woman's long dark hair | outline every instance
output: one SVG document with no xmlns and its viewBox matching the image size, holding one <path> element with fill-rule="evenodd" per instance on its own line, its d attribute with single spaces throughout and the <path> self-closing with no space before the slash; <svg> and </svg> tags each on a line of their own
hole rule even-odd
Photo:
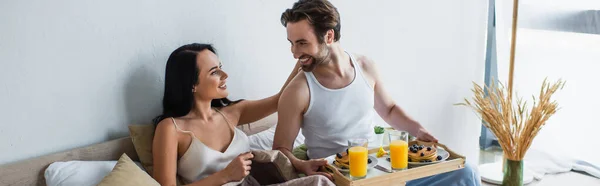
<svg viewBox="0 0 600 186">
<path fill-rule="evenodd" d="M 192 43 L 180 47 L 173 51 L 169 57 L 166 65 L 165 76 L 165 83 L 163 101 L 163 110 L 162 114 L 153 119 L 153 123 L 156 125 L 163 119 L 171 117 L 179 117 L 187 115 L 190 112 L 194 105 L 194 96 L 192 90 L 194 85 L 198 84 L 199 68 L 196 62 L 197 54 L 202 51 L 208 50 L 216 54 L 216 52 L 212 45 L 206 44 Z M 215 99 L 211 101 L 211 107 L 221 108 L 241 101 L 243 100 L 232 101 L 226 98 L 222 98 L 220 99 Z"/>
</svg>

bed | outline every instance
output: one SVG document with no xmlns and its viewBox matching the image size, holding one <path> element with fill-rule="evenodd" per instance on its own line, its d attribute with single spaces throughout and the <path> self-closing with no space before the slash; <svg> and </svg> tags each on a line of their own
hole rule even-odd
<svg viewBox="0 0 600 186">
<path fill-rule="evenodd" d="M 25 186 L 29 185 L 44 186 L 46 185 L 44 174 L 49 165 L 54 162 L 79 161 L 117 161 L 123 153 L 127 154 L 133 161 L 140 161 L 129 136 L 116 139 L 101 143 L 57 153 L 12 163 L 0 166 L 0 186 Z M 276 119 L 276 113 L 263 119 L 248 125 L 239 126 L 249 137 L 252 150 L 270 150 L 272 143 L 275 129 Z M 296 139 L 295 146 L 303 143 L 304 137 L 300 134 Z"/>
</svg>

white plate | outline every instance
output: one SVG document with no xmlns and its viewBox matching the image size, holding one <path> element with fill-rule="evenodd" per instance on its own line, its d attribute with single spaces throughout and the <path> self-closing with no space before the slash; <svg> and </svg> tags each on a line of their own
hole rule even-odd
<svg viewBox="0 0 600 186">
<path fill-rule="evenodd" d="M 482 181 L 489 183 L 500 185 L 502 184 L 503 179 L 502 162 L 494 162 L 496 163 L 492 163 L 482 164 L 478 166 L 480 176 Z M 532 172 L 525 168 L 524 167 L 523 176 L 523 184 L 529 184 L 529 183 L 533 182 L 534 178 Z"/>
<path fill-rule="evenodd" d="M 442 160 L 436 161 L 438 160 L 431 162 L 410 162 L 409 160 L 408 164 L 412 166 L 420 166 L 432 164 L 438 163 L 442 161 L 445 161 L 448 157 L 449 159 L 449 153 L 445 150 L 441 148 L 438 147 L 437 150 L 437 155 L 442 156 Z M 385 159 L 388 161 L 390 161 L 388 156 L 388 158 Z"/>
<path fill-rule="evenodd" d="M 325 158 L 329 164 L 336 168 L 341 172 L 348 173 L 349 171 L 349 169 L 343 169 L 339 167 L 333 163 L 335 160 L 335 156 L 337 155 L 333 154 L 335 155 L 330 156 L 326 158 Z M 371 163 L 367 164 L 367 169 L 370 169 L 374 167 L 378 164 L 378 159 L 376 157 L 372 156 L 368 156 L 368 157 L 371 161 Z"/>
</svg>

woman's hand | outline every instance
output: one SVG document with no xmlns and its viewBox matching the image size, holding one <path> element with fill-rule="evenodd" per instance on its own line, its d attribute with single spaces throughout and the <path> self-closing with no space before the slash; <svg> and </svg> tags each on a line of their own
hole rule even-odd
<svg viewBox="0 0 600 186">
<path fill-rule="evenodd" d="M 232 160 L 224 170 L 224 172 L 228 179 L 228 182 L 235 181 L 239 181 L 246 177 L 246 176 L 250 174 L 251 165 L 252 163 L 251 159 L 255 156 L 250 152 L 246 152 L 237 156 L 237 157 Z"/>
</svg>

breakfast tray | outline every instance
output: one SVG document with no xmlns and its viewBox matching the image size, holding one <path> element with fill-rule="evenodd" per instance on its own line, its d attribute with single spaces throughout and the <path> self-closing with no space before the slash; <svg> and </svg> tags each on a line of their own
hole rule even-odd
<svg viewBox="0 0 600 186">
<path fill-rule="evenodd" d="M 439 174 L 464 168 L 465 161 L 465 157 L 454 152 L 443 144 L 437 143 L 432 143 L 417 141 L 409 142 L 409 146 L 415 144 L 420 145 L 441 147 L 449 153 L 449 157 L 444 161 L 433 164 L 418 166 L 413 166 L 409 165 L 408 169 L 391 173 L 388 173 L 378 169 L 374 168 L 369 169 L 366 177 L 362 179 L 352 180 L 347 173 L 342 173 L 335 167 L 329 164 L 321 168 L 321 170 L 332 174 L 336 185 L 341 186 L 393 185 L 405 185 L 407 181 L 413 180 Z M 382 157 L 378 158 L 378 164 L 386 168 L 391 170 L 390 162 L 386 160 L 387 155 Z M 379 148 L 369 149 L 369 155 L 373 155 L 378 152 Z M 384 150 L 388 151 L 390 146 L 385 146 Z"/>
</svg>

